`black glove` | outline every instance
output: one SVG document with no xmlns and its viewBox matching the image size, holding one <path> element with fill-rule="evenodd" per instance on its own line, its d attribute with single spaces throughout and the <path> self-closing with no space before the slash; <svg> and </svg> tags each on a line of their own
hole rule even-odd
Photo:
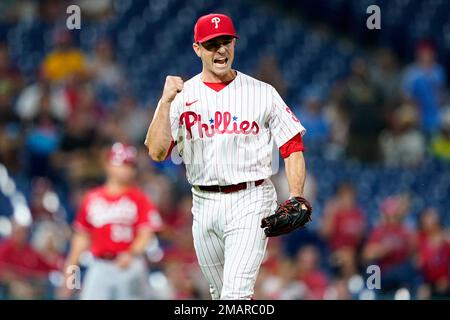
<svg viewBox="0 0 450 320">
<path fill-rule="evenodd" d="M 308 200 L 302 197 L 292 197 L 284 202 L 283 204 L 279 205 L 274 214 L 262 219 L 261 224 L 261 228 L 265 228 L 264 231 L 267 237 L 273 237 L 289 233 L 294 230 L 305 227 L 305 225 L 311 221 L 312 208 Z"/>
</svg>

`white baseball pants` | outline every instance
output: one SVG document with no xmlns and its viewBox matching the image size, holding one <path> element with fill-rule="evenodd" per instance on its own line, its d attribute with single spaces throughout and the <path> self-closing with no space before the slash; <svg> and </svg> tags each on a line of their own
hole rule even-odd
<svg viewBox="0 0 450 320">
<path fill-rule="evenodd" d="M 80 297 L 81 300 L 137 300 L 148 299 L 150 296 L 150 288 L 148 280 L 148 272 L 144 258 L 135 258 L 127 269 L 121 269 L 112 261 L 108 261 L 99 259 L 95 259 L 88 268 L 83 284 Z"/>
<path fill-rule="evenodd" d="M 199 190 L 195 187 L 192 188 L 193 196 L 193 232 L 194 246 L 200 267 L 209 284 L 211 296 L 215 300 L 220 299 L 243 300 L 252 298 L 254 291 L 254 286 L 259 269 L 263 260 L 268 240 L 261 227 L 261 219 L 273 213 L 276 208 L 276 191 L 271 181 L 267 179 L 259 186 L 255 187 L 253 182 L 251 188 L 231 193 L 208 192 Z"/>
</svg>

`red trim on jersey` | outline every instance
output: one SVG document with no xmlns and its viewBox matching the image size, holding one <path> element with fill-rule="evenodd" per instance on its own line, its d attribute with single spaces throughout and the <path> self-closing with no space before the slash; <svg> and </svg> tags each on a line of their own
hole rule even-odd
<svg viewBox="0 0 450 320">
<path fill-rule="evenodd" d="M 173 148 L 174 148 L 175 144 L 175 142 L 172 138 L 171 144 L 168 151 L 166 156 L 164 160 L 167 160 L 169 157 L 171 153 Z"/>
<path fill-rule="evenodd" d="M 224 88 L 230 83 L 234 80 L 234 79 L 229 81 L 216 83 L 214 82 L 204 82 L 205 86 L 206 85 L 217 92 L 218 92 Z"/>
<path fill-rule="evenodd" d="M 279 148 L 282 157 L 285 158 L 290 157 L 288 156 L 294 152 L 303 151 L 304 151 L 304 147 L 301 135 L 299 132 L 297 135 L 296 135 Z"/>
</svg>

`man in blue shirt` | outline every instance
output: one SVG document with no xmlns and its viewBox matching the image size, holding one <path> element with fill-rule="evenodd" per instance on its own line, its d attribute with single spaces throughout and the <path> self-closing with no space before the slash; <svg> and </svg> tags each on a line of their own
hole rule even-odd
<svg viewBox="0 0 450 320">
<path fill-rule="evenodd" d="M 421 116 L 421 127 L 428 135 L 438 130 L 440 122 L 439 116 L 443 95 L 443 88 L 445 87 L 446 79 L 444 68 L 436 62 L 435 55 L 435 48 L 429 41 L 423 41 L 418 43 L 416 50 L 416 62 L 407 67 L 404 75 L 402 87 L 404 94 L 409 98 L 413 99 L 418 105 Z"/>
</svg>

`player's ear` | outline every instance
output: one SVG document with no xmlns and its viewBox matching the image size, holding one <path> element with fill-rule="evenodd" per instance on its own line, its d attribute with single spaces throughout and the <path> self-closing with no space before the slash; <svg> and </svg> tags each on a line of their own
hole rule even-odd
<svg viewBox="0 0 450 320">
<path fill-rule="evenodd" d="M 193 49 L 198 57 L 201 58 L 201 54 L 200 49 L 201 51 L 199 44 L 197 43 L 193 43 Z"/>
</svg>

